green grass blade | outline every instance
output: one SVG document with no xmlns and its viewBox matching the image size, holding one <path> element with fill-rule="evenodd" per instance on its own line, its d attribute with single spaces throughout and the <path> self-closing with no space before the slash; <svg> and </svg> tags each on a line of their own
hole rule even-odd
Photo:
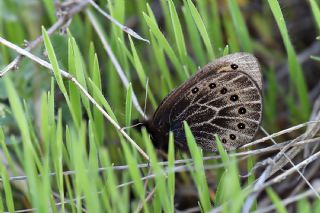
<svg viewBox="0 0 320 213">
<path fill-rule="evenodd" d="M 169 137 L 168 162 L 168 172 L 169 170 L 168 177 L 168 194 L 170 201 L 170 211 L 172 211 L 173 212 L 175 208 L 174 204 L 175 188 L 175 181 L 174 162 L 175 158 L 174 153 L 175 155 L 174 148 L 174 139 L 173 134 L 174 133 L 170 132 Z"/>
<path fill-rule="evenodd" d="M 167 90 L 166 94 L 168 94 L 174 87 L 173 81 L 167 64 L 163 49 L 157 42 L 153 34 L 151 32 L 150 39 L 150 40 L 152 48 L 155 58 L 156 61 L 160 71 L 166 83 L 168 89 Z"/>
<path fill-rule="evenodd" d="M 135 64 L 133 64 L 137 72 L 141 85 L 146 89 L 145 85 L 146 83 L 146 75 L 141 61 L 139 56 L 137 52 L 134 44 L 131 38 L 132 37 L 129 37 L 134 63 Z M 155 108 L 157 107 L 157 104 L 154 96 L 149 87 L 148 89 L 148 96 L 151 103 L 154 109 Z"/>
<path fill-rule="evenodd" d="M 143 129 L 142 132 L 144 141 L 146 145 L 148 154 L 150 157 L 151 164 L 153 171 L 156 176 L 155 178 L 156 182 L 156 189 L 157 197 L 159 198 L 164 212 L 170 212 L 170 201 L 168 196 L 162 196 L 164 195 L 168 195 L 166 183 L 166 180 L 164 172 L 158 163 L 156 153 L 147 133 L 145 129 Z"/>
<path fill-rule="evenodd" d="M 212 13 L 211 11 L 212 17 L 211 15 L 212 25 L 210 21 L 209 24 L 210 22 L 209 26 L 207 25 L 212 33 L 213 36 L 212 37 L 213 43 L 217 50 L 218 50 L 224 46 L 223 39 L 223 33 L 221 24 L 221 20 L 219 11 L 220 7 L 219 6 L 218 1 L 212 1 L 209 3 L 207 3 L 210 9 L 211 7 L 212 11 Z"/>
<path fill-rule="evenodd" d="M 128 128 L 131 124 L 132 116 L 132 84 L 130 83 L 128 88 L 127 91 L 126 100 L 125 113 L 126 111 L 125 118 L 125 124 Z M 127 131 L 129 135 L 130 129 L 127 130 Z"/>
<path fill-rule="evenodd" d="M 78 47 L 74 38 L 71 38 L 71 43 L 73 51 L 74 60 L 76 73 L 76 77 L 79 82 L 84 88 L 85 90 L 89 90 L 87 89 L 86 78 L 86 70 L 83 58 Z M 83 94 L 81 92 L 81 99 L 84 106 L 85 107 L 90 118 L 92 118 L 91 113 L 89 101 L 87 97 Z"/>
<path fill-rule="evenodd" d="M 216 134 L 215 138 L 216 140 L 217 150 L 218 150 L 221 157 L 222 161 L 224 164 L 228 164 L 229 160 L 229 157 L 222 144 L 219 137 Z"/>
<path fill-rule="evenodd" d="M 234 32 L 234 28 L 230 17 L 226 14 L 224 14 L 223 19 L 223 23 L 226 33 L 227 40 L 227 44 L 230 48 L 230 52 L 238 52 L 240 51 L 240 47 L 238 41 L 236 33 Z"/>
<path fill-rule="evenodd" d="M 142 203 L 143 201 L 144 211 L 149 212 L 148 207 L 145 202 L 146 193 L 145 192 L 142 180 L 141 179 L 141 175 L 137 165 L 137 161 L 136 157 L 135 157 L 127 144 L 128 143 L 122 142 L 122 144 L 126 160 L 127 164 L 129 167 L 129 172 L 132 179 L 134 183 L 134 191 L 137 197 L 141 199 L 140 200 Z"/>
<path fill-rule="evenodd" d="M 7 78 L 4 78 L 4 81 L 8 96 L 10 105 L 14 116 L 17 123 L 22 136 L 23 144 L 24 148 L 28 147 L 29 151 L 30 151 L 29 154 L 36 158 L 37 165 L 41 165 L 34 148 L 32 144 L 32 142 L 29 130 L 28 123 L 27 119 L 23 110 L 22 104 L 19 98 L 19 96 L 16 90 L 13 85 L 12 81 L 9 77 L 5 77 Z"/>
<path fill-rule="evenodd" d="M 56 16 L 55 14 L 56 12 L 54 8 L 55 8 L 54 2 L 50 0 L 42 0 L 44 4 L 45 7 L 50 19 L 51 23 L 57 22 L 56 21 Z"/>
<path fill-rule="evenodd" d="M 3 166 L 5 165 L 1 165 L 0 168 L 1 172 L 2 184 L 4 189 L 5 199 L 4 199 L 6 203 L 7 208 L 9 212 L 14 212 L 15 209 L 14 206 L 13 194 L 12 193 L 11 184 L 9 180 L 9 176 L 5 167 Z"/>
<path fill-rule="evenodd" d="M 318 3 L 314 0 L 310 0 L 310 4 L 314 18 L 318 29 L 318 33 L 320 29 L 320 9 Z"/>
<path fill-rule="evenodd" d="M 204 167 L 203 162 L 202 150 L 196 145 L 196 142 L 194 137 L 187 123 L 184 120 L 184 128 L 187 140 L 187 142 L 192 158 L 194 162 L 195 171 L 193 173 L 193 177 L 196 183 L 198 192 L 200 198 L 201 206 L 204 212 L 206 212 L 212 208 L 211 206 L 211 202 L 210 197 L 208 186 L 206 179 Z"/>
<path fill-rule="evenodd" d="M 268 0 L 269 5 L 276 21 L 282 37 L 288 56 L 288 65 L 291 82 L 293 83 L 294 88 L 298 95 L 300 103 L 301 110 L 300 111 L 300 115 L 303 120 L 307 120 L 310 113 L 310 104 L 308 96 L 308 92 L 305 79 L 302 70 L 301 66 L 298 61 L 298 59 L 292 44 L 290 40 L 287 28 L 284 19 L 278 0 Z"/>
<path fill-rule="evenodd" d="M 45 46 L 47 51 L 48 57 L 53 68 L 54 75 L 56 79 L 58 85 L 63 94 L 67 96 L 67 92 L 60 72 L 58 62 L 56 58 L 52 44 L 48 35 L 47 32 L 43 26 L 42 28 L 42 34 L 44 41 Z"/>
<path fill-rule="evenodd" d="M 207 62 L 207 58 L 205 55 L 205 51 L 203 51 L 204 47 L 203 46 L 203 41 L 201 40 L 201 36 L 193 20 L 189 7 L 186 5 L 185 4 L 182 8 L 182 10 L 186 24 L 186 26 L 191 45 L 196 59 L 200 66 L 204 66 Z"/>
<path fill-rule="evenodd" d="M 282 213 L 286 213 L 287 211 L 285 207 L 282 203 L 281 199 L 278 196 L 272 189 L 273 188 L 267 188 L 266 190 L 269 197 L 275 206 L 277 211 L 277 212 Z"/>
<path fill-rule="evenodd" d="M 82 117 L 82 107 L 78 107 L 81 106 L 81 98 L 80 93 L 78 89 L 74 83 L 70 81 L 69 84 L 70 103 L 70 107 L 69 109 L 70 111 L 75 124 L 78 126 L 76 127 L 80 127 L 80 125 Z M 71 75 L 76 76 L 76 69 L 75 65 L 76 65 L 74 52 L 73 47 L 71 40 L 71 38 L 69 38 L 68 41 L 68 65 L 69 71 Z"/>
<path fill-rule="evenodd" d="M 197 9 L 191 0 L 187 0 L 190 11 L 192 15 L 194 21 L 198 29 L 203 40 L 209 56 L 209 59 L 212 60 L 215 58 L 214 50 L 208 35 L 206 28 L 200 15 Z"/>
<path fill-rule="evenodd" d="M 177 46 L 178 51 L 180 56 L 180 60 L 181 58 L 182 62 L 185 58 L 187 54 L 184 37 L 182 30 L 181 24 L 177 13 L 176 9 L 172 0 L 167 1 L 169 9 L 171 20 L 172 26 L 174 33 L 175 39 Z"/>
<path fill-rule="evenodd" d="M 247 26 L 242 15 L 238 4 L 236 0 L 228 0 L 228 4 L 230 13 L 233 21 L 233 23 L 241 45 L 244 51 L 248 52 L 252 52 L 252 46 L 251 41 L 247 27 Z"/>
<path fill-rule="evenodd" d="M 147 14 L 144 14 L 144 18 L 148 26 L 153 34 L 156 38 L 160 46 L 163 47 L 166 53 L 173 64 L 180 78 L 180 80 L 185 80 L 186 77 L 189 77 L 183 72 L 182 67 L 182 66 L 177 56 L 169 43 L 166 38 L 160 30 L 154 18 L 150 18 L 154 16 L 153 15 L 151 9 L 148 9 L 149 13 L 149 17 Z"/>
<path fill-rule="evenodd" d="M 107 112 L 111 117 L 114 120 L 118 123 L 117 119 L 111 107 L 108 102 L 103 95 L 101 91 L 95 84 L 91 79 L 88 80 L 90 86 L 91 86 L 93 93 L 97 99 L 98 104 L 101 103 L 104 108 L 105 108 Z"/>
<path fill-rule="evenodd" d="M 297 212 L 301 212 L 306 213 L 317 212 L 315 211 L 314 211 L 311 209 L 310 202 L 308 199 L 304 198 L 304 199 L 299 200 L 297 204 Z"/>
</svg>

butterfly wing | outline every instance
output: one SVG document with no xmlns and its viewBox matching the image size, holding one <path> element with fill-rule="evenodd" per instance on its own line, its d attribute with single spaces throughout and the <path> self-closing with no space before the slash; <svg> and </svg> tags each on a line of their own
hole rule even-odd
<svg viewBox="0 0 320 213">
<path fill-rule="evenodd" d="M 236 148 L 251 141 L 258 130 L 262 115 L 261 76 L 260 70 L 257 61 L 252 55 L 244 53 L 238 53 L 223 57 L 206 66 L 187 81 L 171 93 L 168 96 L 159 106 L 151 122 L 152 135 L 154 140 L 161 140 L 157 143 L 166 143 L 167 136 L 170 130 L 174 133 L 175 143 L 182 147 L 186 147 L 186 140 L 182 121 L 186 121 L 189 125 L 198 145 L 204 149 L 214 151 L 216 150 L 215 139 L 215 133 L 219 136 L 224 144 L 225 148 L 229 150 Z"/>
</svg>

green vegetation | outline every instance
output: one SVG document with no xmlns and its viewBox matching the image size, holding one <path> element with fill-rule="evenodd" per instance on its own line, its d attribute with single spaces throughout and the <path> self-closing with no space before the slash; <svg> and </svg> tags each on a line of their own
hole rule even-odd
<svg viewBox="0 0 320 213">
<path fill-rule="evenodd" d="M 163 98 L 174 88 L 183 82 L 199 68 L 216 58 L 232 52 L 243 51 L 250 52 L 258 56 L 262 63 L 262 69 L 267 85 L 264 90 L 264 109 L 263 128 L 273 132 L 308 120 L 314 103 L 310 99 L 307 81 L 295 47 L 296 41 L 292 41 L 286 23 L 286 15 L 290 9 L 283 9 L 277 0 L 263 1 L 260 6 L 262 12 L 244 12 L 250 7 L 250 1 L 227 0 L 223 1 L 161 0 L 157 1 L 137 0 L 98 0 L 97 4 L 115 19 L 133 29 L 150 42 L 146 42 L 126 33 L 91 6 L 84 7 L 72 17 L 72 22 L 66 21 L 53 36 L 46 31 L 61 19 L 66 11 L 59 11 L 60 16 L 56 17 L 57 9 L 78 8 L 75 2 L 67 8 L 64 3 L 55 6 L 50 0 L 18 1 L 2 0 L 0 4 L 0 37 L 20 46 L 27 40 L 31 41 L 42 35 L 44 40 L 31 52 L 52 64 L 52 71 L 27 58 L 22 59 L 17 70 L 8 72 L 0 81 L 0 212 L 32 209 L 36 212 L 173 212 L 177 209 L 193 208 L 195 212 L 207 212 L 216 207 L 223 212 L 240 212 L 257 178 L 252 173 L 246 179 L 239 176 L 250 172 L 259 156 L 235 157 L 234 153 L 226 153 L 217 137 L 218 153 L 205 153 L 197 147 L 188 125 L 184 124 L 190 153 L 177 151 L 171 134 L 166 160 L 155 150 L 145 129 L 140 133 L 129 126 L 135 118 L 143 119 L 141 114 L 146 99 L 146 112 L 150 117 Z M 17 56 L 17 52 L 0 44 L 0 68 L 4 68 Z M 286 208 L 277 192 L 271 188 L 266 188 L 266 196 L 279 212 L 286 212 Z M 311 0 L 306 9 L 314 20 L 314 28 L 320 30 L 320 13 L 318 1 Z M 113 120 L 113 125 L 72 79 L 68 79 L 59 69 L 65 70 L 75 78 L 80 85 Z M 320 209 L 320 200 L 311 201 L 302 197 L 296 203 L 298 209 Z M 286 64 L 289 75 L 287 84 L 278 81 L 276 64 Z M 127 139 L 121 132 L 126 132 L 149 157 L 149 162 Z M 105 49 L 105 41 L 113 54 L 114 58 Z M 252 211 L 260 205 L 256 199 Z M 121 70 L 128 82 L 118 75 Z M 285 114 L 284 122 L 278 118 Z M 115 125 L 128 128 L 119 129 Z M 196 194 L 188 195 L 189 190 Z"/>
</svg>

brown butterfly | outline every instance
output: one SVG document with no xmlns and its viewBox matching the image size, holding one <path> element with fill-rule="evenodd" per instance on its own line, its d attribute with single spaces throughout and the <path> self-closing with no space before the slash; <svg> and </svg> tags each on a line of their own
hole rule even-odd
<svg viewBox="0 0 320 213">
<path fill-rule="evenodd" d="M 198 145 L 203 149 L 209 151 L 216 151 L 215 133 L 219 136 L 226 150 L 231 150 L 239 147 L 251 141 L 255 135 L 260 125 L 262 116 L 262 76 L 259 64 L 256 58 L 252 55 L 248 53 L 235 53 L 220 58 L 208 64 L 191 77 L 185 82 L 170 93 L 161 103 L 151 119 L 144 123 L 155 145 L 161 148 L 167 148 L 169 131 L 172 131 L 174 135 L 174 143 L 182 148 L 186 148 L 187 144 L 183 125 L 183 121 L 187 122 L 195 138 Z"/>
</svg>

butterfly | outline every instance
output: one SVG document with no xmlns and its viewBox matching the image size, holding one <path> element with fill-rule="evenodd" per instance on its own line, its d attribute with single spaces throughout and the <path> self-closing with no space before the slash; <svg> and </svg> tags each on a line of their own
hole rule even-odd
<svg viewBox="0 0 320 213">
<path fill-rule="evenodd" d="M 144 122 L 144 125 L 151 136 L 151 138 L 155 145 L 161 148 L 167 148 L 169 131 L 173 132 L 175 145 L 183 149 L 187 149 L 187 145 L 183 122 L 187 122 L 195 138 L 197 145 L 207 151 L 217 151 L 215 135 L 218 135 L 223 145 L 226 150 L 233 150 L 251 141 L 257 132 L 261 123 L 262 113 L 262 76 L 260 66 L 257 59 L 251 54 L 247 53 L 234 53 L 217 59 L 202 68 L 181 85 L 172 91 L 160 104 L 151 119 Z"/>
</svg>

